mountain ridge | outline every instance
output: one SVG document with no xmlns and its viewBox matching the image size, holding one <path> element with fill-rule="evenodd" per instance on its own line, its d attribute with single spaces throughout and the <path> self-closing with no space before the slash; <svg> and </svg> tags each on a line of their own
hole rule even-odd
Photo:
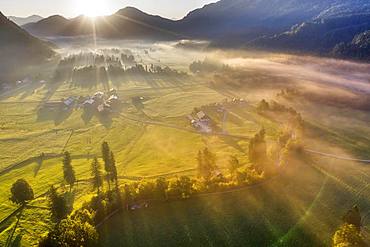
<svg viewBox="0 0 370 247">
<path fill-rule="evenodd" d="M 26 17 L 8 16 L 8 18 L 19 26 L 25 25 L 25 24 L 37 22 L 43 19 L 43 17 L 38 15 L 32 15 L 27 17 Z"/>
<path fill-rule="evenodd" d="M 0 60 L 0 80 L 13 80 L 20 72 L 21 68 L 40 63 L 50 58 L 55 54 L 50 45 L 50 44 L 37 38 L 32 36 L 9 19 L 0 12 L 0 38 L 0 56 L 8 58 Z"/>
<path fill-rule="evenodd" d="M 23 26 L 32 34 L 39 36 L 74 36 L 95 34 L 99 37 L 105 38 L 122 39 L 172 40 L 181 39 L 201 39 L 210 40 L 213 47 L 248 48 L 254 48 L 285 51 L 293 51 L 326 54 L 330 53 L 335 46 L 341 42 L 348 43 L 358 34 L 370 29 L 366 20 L 370 18 L 370 2 L 366 0 L 313 0 L 309 1 L 303 0 L 221 0 L 190 12 L 184 18 L 174 21 L 155 15 L 150 15 L 134 7 L 126 7 L 109 16 L 95 18 L 95 29 L 86 17 L 79 17 L 67 20 L 62 24 L 52 27 L 43 27 L 44 20 Z"/>
</svg>

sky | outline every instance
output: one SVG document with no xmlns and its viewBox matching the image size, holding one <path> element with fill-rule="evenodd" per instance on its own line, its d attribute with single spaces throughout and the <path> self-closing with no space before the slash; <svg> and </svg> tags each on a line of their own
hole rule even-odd
<svg viewBox="0 0 370 247">
<path fill-rule="evenodd" d="M 109 15 L 127 6 L 132 6 L 150 14 L 160 15 L 161 16 L 172 19 L 180 19 L 186 15 L 190 11 L 203 6 L 207 4 L 218 0 L 0 0 L 0 11 L 8 16 L 12 15 L 20 17 L 23 17 L 36 14 L 46 17 L 51 15 L 58 14 L 68 17 L 74 17 L 82 14 L 91 15 Z"/>
</svg>

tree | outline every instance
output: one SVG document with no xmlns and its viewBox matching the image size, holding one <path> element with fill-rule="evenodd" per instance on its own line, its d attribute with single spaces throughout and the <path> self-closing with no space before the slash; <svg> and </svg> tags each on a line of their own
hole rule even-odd
<svg viewBox="0 0 370 247">
<path fill-rule="evenodd" d="M 187 176 L 181 176 L 178 181 L 182 197 L 185 198 L 189 197 L 192 193 L 193 183 L 191 179 Z"/>
<path fill-rule="evenodd" d="M 333 247 L 363 247 L 367 246 L 364 239 L 363 235 L 361 233 L 360 229 L 359 229 L 354 225 L 345 223 L 336 231 L 333 237 Z"/>
<path fill-rule="evenodd" d="M 52 229 L 45 238 L 40 241 L 39 247 L 64 247 L 68 246 L 91 247 L 98 246 L 98 234 L 94 226 L 91 214 L 87 210 L 86 209 L 78 214 L 69 217 L 63 220 Z"/>
<path fill-rule="evenodd" d="M 259 103 L 257 107 L 257 111 L 260 113 L 261 113 L 265 111 L 269 110 L 270 106 L 269 108 L 269 103 L 264 99 L 262 99 Z"/>
<path fill-rule="evenodd" d="M 155 190 L 155 184 L 151 181 L 140 181 L 137 188 L 137 196 L 139 200 L 148 200 L 153 198 Z"/>
<path fill-rule="evenodd" d="M 67 216 L 69 212 L 69 208 L 68 207 L 67 202 L 64 196 L 58 194 L 56 188 L 53 186 L 52 185 L 49 191 L 50 205 L 51 211 L 53 218 L 57 220 L 57 221 L 61 220 Z"/>
<path fill-rule="evenodd" d="M 155 182 L 155 197 L 162 200 L 166 200 L 167 198 L 167 194 L 166 192 L 168 188 L 168 183 L 166 179 L 162 177 L 158 178 L 157 178 Z"/>
<path fill-rule="evenodd" d="M 118 181 L 118 177 L 116 163 L 115 158 L 113 152 L 111 152 L 110 155 L 110 163 L 111 167 L 110 180 L 115 182 L 116 191 L 118 192 L 119 190 Z"/>
<path fill-rule="evenodd" d="M 75 173 L 72 166 L 71 162 L 71 160 L 72 162 L 70 153 L 66 151 L 64 154 L 63 163 L 64 180 L 70 185 L 70 190 L 71 190 L 76 180 Z"/>
<path fill-rule="evenodd" d="M 27 201 L 35 199 L 34 198 L 34 193 L 31 187 L 26 180 L 22 179 L 19 179 L 12 185 L 11 190 L 11 195 L 10 200 L 15 203 L 23 205 L 27 203 Z"/>
<path fill-rule="evenodd" d="M 214 172 L 217 168 L 216 163 L 216 156 L 206 148 L 202 151 L 200 150 L 198 153 L 197 159 L 198 163 L 198 171 L 199 173 L 204 179 L 209 180 Z"/>
<path fill-rule="evenodd" d="M 265 131 L 266 130 L 262 129 L 250 140 L 249 147 L 249 158 L 252 163 L 261 165 L 261 164 L 265 163 L 265 162 L 267 158 L 267 148 L 265 140 Z"/>
<path fill-rule="evenodd" d="M 240 166 L 240 163 L 238 159 L 234 156 L 230 156 L 229 162 L 228 164 L 228 168 L 231 175 L 234 176 L 237 170 Z"/>
<path fill-rule="evenodd" d="M 177 179 L 170 180 L 167 191 L 168 191 L 169 196 L 175 197 L 186 198 L 187 198 L 192 194 L 193 190 L 193 182 L 189 177 L 185 176 L 181 176 L 180 178 L 175 178 Z"/>
<path fill-rule="evenodd" d="M 106 172 L 106 178 L 108 183 L 108 187 L 110 191 L 110 179 L 112 170 L 111 163 L 111 152 L 109 146 L 107 142 L 103 142 L 102 145 L 101 149 L 102 153 L 102 158 L 104 162 L 104 168 Z"/>
<path fill-rule="evenodd" d="M 103 185 L 103 181 L 101 169 L 101 166 L 97 158 L 98 157 L 95 157 L 92 162 L 91 167 L 91 173 L 93 177 L 92 181 L 94 189 L 97 189 L 98 196 L 100 193 L 100 187 L 104 186 Z"/>
</svg>

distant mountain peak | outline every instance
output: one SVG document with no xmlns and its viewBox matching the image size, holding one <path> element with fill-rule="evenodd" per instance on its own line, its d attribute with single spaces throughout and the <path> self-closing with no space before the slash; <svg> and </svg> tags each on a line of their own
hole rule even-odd
<svg viewBox="0 0 370 247">
<path fill-rule="evenodd" d="M 54 15 L 50 16 L 40 21 L 56 20 L 67 21 L 68 19 L 60 15 Z"/>
<path fill-rule="evenodd" d="M 134 13 L 138 13 L 143 14 L 144 12 L 134 7 L 130 6 L 126 7 L 117 11 L 116 14 Z"/>
<path fill-rule="evenodd" d="M 9 19 L 15 23 L 20 26 L 30 23 L 34 23 L 39 21 L 43 19 L 43 17 L 38 15 L 33 15 L 26 17 L 8 16 Z"/>
<path fill-rule="evenodd" d="M 0 61 L 0 67 L 2 71 L 0 75 L 0 79 L 7 80 L 14 79 L 21 75 L 19 70 L 14 68 L 20 68 L 23 66 L 28 66 L 41 63 L 55 54 L 53 50 L 51 49 L 50 44 L 40 40 L 32 36 L 9 19 L 0 12 L 0 52 L 1 56 L 7 58 Z"/>
</svg>

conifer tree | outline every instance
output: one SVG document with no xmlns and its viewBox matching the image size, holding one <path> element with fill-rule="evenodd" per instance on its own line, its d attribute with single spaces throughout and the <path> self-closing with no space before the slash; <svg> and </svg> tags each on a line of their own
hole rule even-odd
<svg viewBox="0 0 370 247">
<path fill-rule="evenodd" d="M 64 179 L 70 186 L 70 191 L 72 188 L 76 180 L 75 173 L 72 166 L 71 162 L 72 162 L 70 153 L 66 151 L 64 154 L 63 161 L 63 167 Z"/>
</svg>

